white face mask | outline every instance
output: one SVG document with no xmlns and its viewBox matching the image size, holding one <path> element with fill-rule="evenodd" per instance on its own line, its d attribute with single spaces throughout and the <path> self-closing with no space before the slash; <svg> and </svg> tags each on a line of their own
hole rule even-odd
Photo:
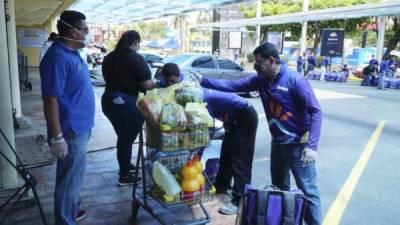
<svg viewBox="0 0 400 225">
<path fill-rule="evenodd" d="M 83 38 L 84 36 L 84 40 L 78 40 L 65 37 L 61 37 L 66 40 L 74 41 L 82 43 L 86 46 L 88 46 L 92 41 L 92 35 L 89 33 L 85 35 L 83 35 L 81 31 L 78 29 L 72 26 L 66 22 L 60 19 L 61 22 L 70 27 L 73 29 L 75 29 Z M 83 45 L 82 49 L 84 47 Z"/>
</svg>

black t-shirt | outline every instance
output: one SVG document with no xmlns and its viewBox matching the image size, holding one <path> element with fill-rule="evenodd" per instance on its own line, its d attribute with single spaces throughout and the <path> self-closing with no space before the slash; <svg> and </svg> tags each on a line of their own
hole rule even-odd
<svg viewBox="0 0 400 225">
<path fill-rule="evenodd" d="M 102 72 L 106 85 L 106 90 L 111 91 L 117 91 L 126 93 L 131 94 L 137 96 L 139 91 L 144 91 L 141 86 L 140 83 L 151 79 L 151 73 L 149 68 L 146 62 L 143 57 L 131 49 L 125 49 L 118 53 L 113 51 L 104 58 L 102 66 Z"/>
<path fill-rule="evenodd" d="M 366 74 L 372 75 L 374 76 L 375 74 L 374 73 L 376 72 L 376 68 L 370 65 L 366 66 L 363 70 L 363 75 L 368 75 Z"/>
</svg>

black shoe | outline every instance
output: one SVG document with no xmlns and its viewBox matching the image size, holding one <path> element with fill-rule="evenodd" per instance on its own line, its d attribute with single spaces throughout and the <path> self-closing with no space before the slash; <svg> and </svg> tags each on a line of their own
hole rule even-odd
<svg viewBox="0 0 400 225">
<path fill-rule="evenodd" d="M 117 185 L 120 186 L 132 185 L 136 183 L 140 183 L 141 182 L 141 178 L 139 176 L 135 181 L 135 177 L 130 174 L 129 175 L 124 177 L 122 176 L 120 176 L 118 181 Z"/>
<path fill-rule="evenodd" d="M 132 164 L 130 164 L 129 168 L 129 172 L 132 173 L 134 173 L 136 170 L 136 166 L 135 166 Z"/>
</svg>

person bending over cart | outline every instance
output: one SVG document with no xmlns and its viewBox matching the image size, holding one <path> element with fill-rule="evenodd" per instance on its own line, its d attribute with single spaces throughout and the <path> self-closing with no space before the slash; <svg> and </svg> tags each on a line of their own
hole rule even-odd
<svg viewBox="0 0 400 225">
<path fill-rule="evenodd" d="M 207 108 L 211 116 L 224 122 L 225 134 L 222 144 L 220 159 L 220 165 L 216 180 L 217 198 L 220 202 L 219 212 L 223 214 L 230 215 L 236 214 L 238 207 L 240 198 L 244 192 L 245 184 L 251 184 L 253 155 L 254 155 L 255 140 L 258 123 L 258 115 L 254 108 L 247 101 L 235 94 L 217 91 L 203 88 L 203 93 L 204 100 L 207 104 Z M 177 65 L 173 63 L 166 63 L 161 70 L 163 77 L 158 85 L 164 87 L 180 82 L 183 78 Z M 234 183 L 231 197 L 227 192 L 231 184 L 232 176 Z"/>
</svg>

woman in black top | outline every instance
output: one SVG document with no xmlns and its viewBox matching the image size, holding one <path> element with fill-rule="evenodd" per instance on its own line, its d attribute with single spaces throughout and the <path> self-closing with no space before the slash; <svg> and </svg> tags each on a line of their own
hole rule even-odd
<svg viewBox="0 0 400 225">
<path fill-rule="evenodd" d="M 155 88 L 155 84 L 151 79 L 151 72 L 146 62 L 142 56 L 137 53 L 140 43 L 140 37 L 139 33 L 133 30 L 129 30 L 123 34 L 114 51 L 108 54 L 103 60 L 102 71 L 106 85 L 105 91 L 102 97 L 102 110 L 112 124 L 118 137 L 117 144 L 117 156 L 120 169 L 120 175 L 118 185 L 128 185 L 136 182 L 130 172 L 135 169 L 131 163 L 132 151 L 132 146 L 134 141 L 141 130 L 144 120 L 136 106 L 136 102 L 139 92 L 143 92 Z"/>
</svg>

